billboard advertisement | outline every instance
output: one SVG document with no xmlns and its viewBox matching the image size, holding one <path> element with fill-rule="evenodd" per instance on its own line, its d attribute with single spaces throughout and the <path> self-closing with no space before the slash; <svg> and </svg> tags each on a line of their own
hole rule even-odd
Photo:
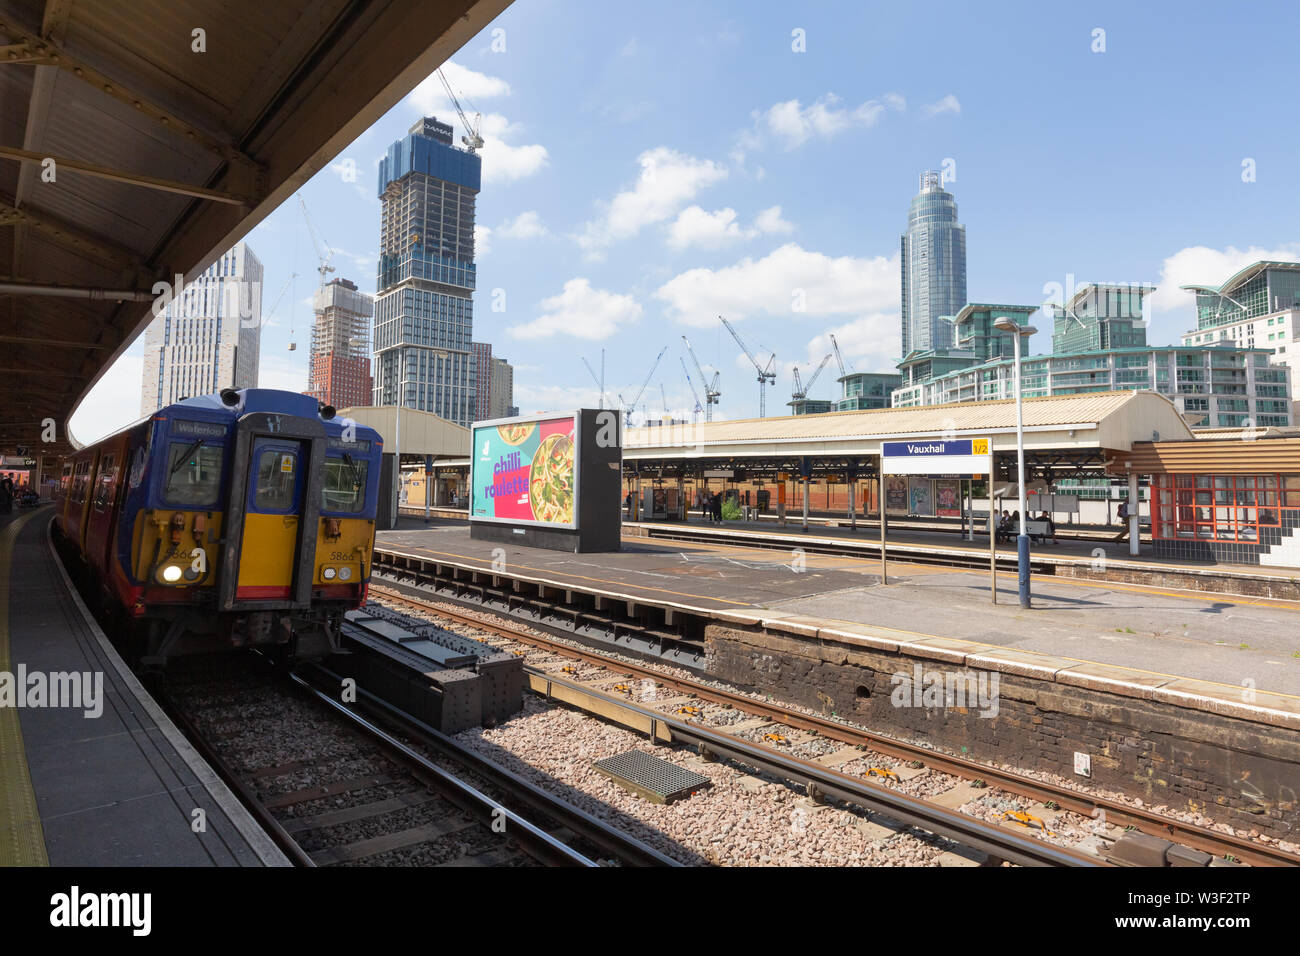
<svg viewBox="0 0 1300 956">
<path fill-rule="evenodd" d="M 472 431 L 470 519 L 477 521 L 571 529 L 576 529 L 579 457 L 577 415 L 527 420 L 506 419 L 474 424 Z"/>
</svg>

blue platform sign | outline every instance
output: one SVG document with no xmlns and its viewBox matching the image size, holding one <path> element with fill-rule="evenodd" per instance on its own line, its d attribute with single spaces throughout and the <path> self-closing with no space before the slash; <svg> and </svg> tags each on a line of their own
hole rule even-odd
<svg viewBox="0 0 1300 956">
<path fill-rule="evenodd" d="M 891 475 L 919 475 L 961 477 L 983 476 L 990 474 L 992 465 L 991 442 L 989 438 L 938 439 L 922 438 L 900 441 L 883 442 L 881 446 L 882 464 L 881 473 Z"/>
</svg>

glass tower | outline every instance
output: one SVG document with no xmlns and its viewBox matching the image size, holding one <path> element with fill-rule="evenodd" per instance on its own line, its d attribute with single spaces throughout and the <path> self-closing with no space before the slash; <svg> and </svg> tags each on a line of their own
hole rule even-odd
<svg viewBox="0 0 1300 956">
<path fill-rule="evenodd" d="M 957 209 L 953 195 L 942 189 L 939 173 L 928 169 L 920 176 L 920 191 L 910 204 L 907 232 L 901 238 L 902 321 L 902 358 L 914 351 L 952 347 L 954 327 L 941 316 L 955 317 L 966 303 L 966 228 L 958 222 Z"/>
<path fill-rule="evenodd" d="M 481 180 L 481 157 L 452 145 L 452 127 L 428 116 L 415 124 L 406 137 L 391 145 L 379 166 L 378 193 L 382 203 L 380 249 L 374 317 L 374 405 L 399 405 L 428 411 L 466 427 L 476 418 L 478 370 L 472 343 L 472 294 L 475 287 L 474 240 L 475 203 Z"/>
</svg>

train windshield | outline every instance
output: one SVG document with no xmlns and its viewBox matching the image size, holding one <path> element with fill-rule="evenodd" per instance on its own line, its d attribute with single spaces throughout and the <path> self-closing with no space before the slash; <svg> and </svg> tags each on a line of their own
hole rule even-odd
<svg viewBox="0 0 1300 956">
<path fill-rule="evenodd" d="M 199 440 L 190 442 L 174 442 L 170 444 L 168 466 L 164 497 L 169 504 L 206 507 L 216 504 L 221 480 L 223 449 L 221 445 L 209 445 Z"/>
<path fill-rule="evenodd" d="M 322 494 L 322 511 L 352 513 L 361 511 L 365 505 L 367 462 L 346 454 L 339 458 L 330 457 L 325 460 L 325 473 Z"/>
</svg>

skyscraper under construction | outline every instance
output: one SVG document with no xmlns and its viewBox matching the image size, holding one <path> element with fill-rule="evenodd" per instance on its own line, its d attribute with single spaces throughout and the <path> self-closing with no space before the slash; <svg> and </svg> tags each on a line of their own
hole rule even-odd
<svg viewBox="0 0 1300 956">
<path fill-rule="evenodd" d="M 475 287 L 474 238 L 475 202 L 481 179 L 481 157 L 452 145 L 452 127 L 428 116 L 415 124 L 405 137 L 390 146 L 378 169 L 378 193 L 382 203 L 380 249 L 374 323 L 374 367 L 373 404 L 420 408 L 462 425 L 469 425 L 475 418 L 477 394 L 477 367 L 472 346 L 472 294 Z"/>
<path fill-rule="evenodd" d="M 315 318 L 312 331 L 308 393 L 324 404 L 340 408 L 370 404 L 372 395 L 369 349 L 370 325 L 375 305 L 371 296 L 358 290 L 354 283 L 346 279 L 335 279 L 318 289 L 314 296 Z"/>
</svg>

